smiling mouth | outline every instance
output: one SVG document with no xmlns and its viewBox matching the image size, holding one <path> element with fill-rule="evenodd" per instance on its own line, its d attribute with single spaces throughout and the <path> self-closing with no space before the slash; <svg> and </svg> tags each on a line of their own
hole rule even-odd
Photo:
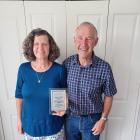
<svg viewBox="0 0 140 140">
<path fill-rule="evenodd" d="M 87 51 L 89 49 L 78 49 L 81 51 Z"/>
</svg>

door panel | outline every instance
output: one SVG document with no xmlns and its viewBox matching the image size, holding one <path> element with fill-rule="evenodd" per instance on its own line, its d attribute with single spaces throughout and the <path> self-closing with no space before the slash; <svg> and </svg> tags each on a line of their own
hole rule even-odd
<svg viewBox="0 0 140 140">
<path fill-rule="evenodd" d="M 135 130 L 136 130 L 135 125 L 136 124 L 135 120 L 137 117 L 137 106 L 140 102 L 137 100 L 139 93 L 138 94 L 139 88 L 139 79 L 140 75 L 137 69 L 139 69 L 140 71 L 140 65 L 138 62 L 138 58 L 137 51 L 140 52 L 140 48 L 137 47 L 140 46 L 140 32 L 139 34 L 140 26 L 140 9 L 139 7 L 140 1 L 136 0 L 122 0 L 124 1 L 118 0 L 111 0 L 110 2 L 109 9 L 108 26 L 107 35 L 106 58 L 107 61 L 109 61 L 112 67 L 116 82 L 117 86 L 118 92 L 114 99 L 113 108 L 112 108 L 106 131 L 106 136 L 105 136 L 107 140 L 134 140 Z"/>
<path fill-rule="evenodd" d="M 59 59 L 58 60 L 60 63 L 65 59 L 66 55 L 66 15 L 65 2 L 63 1 L 53 1 L 55 2 L 47 1 L 43 2 L 33 1 L 25 1 L 25 7 L 27 31 L 29 33 L 32 29 L 37 28 L 42 28 L 48 31 L 54 38 L 60 49 L 61 55 Z"/>
<path fill-rule="evenodd" d="M 108 1 L 99 1 L 101 2 L 95 1 L 74 1 L 70 2 L 71 1 L 67 2 L 67 39 L 67 56 L 71 56 L 70 55 L 75 53 L 75 50 L 73 40 L 74 31 L 75 29 L 81 22 L 86 21 L 93 23 L 96 27 L 98 32 L 99 40 L 99 41 L 95 49 L 96 55 L 97 55 L 103 58 L 105 57 L 105 51 L 106 35 L 107 23 L 108 5 Z"/>
<path fill-rule="evenodd" d="M 0 93 L 0 100 L 1 104 L 0 108 L 1 112 L 1 118 L 3 126 L 4 132 L 4 136 L 5 140 L 14 140 L 21 139 L 23 138 L 16 133 L 14 136 L 14 131 L 16 131 L 16 114 L 15 99 L 14 97 L 16 80 L 16 76 L 19 64 L 20 64 L 21 60 L 22 41 L 25 36 L 26 29 L 25 26 L 25 19 L 24 15 L 23 2 L 7 2 L 9 1 L 3 2 L 1 0 L 0 5 L 0 86 L 1 84 Z M 15 123 L 11 123 L 14 121 Z"/>
</svg>

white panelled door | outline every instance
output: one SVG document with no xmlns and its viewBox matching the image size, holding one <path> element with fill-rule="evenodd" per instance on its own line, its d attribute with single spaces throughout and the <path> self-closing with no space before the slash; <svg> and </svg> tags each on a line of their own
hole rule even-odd
<svg viewBox="0 0 140 140">
<path fill-rule="evenodd" d="M 48 31 L 53 37 L 58 45 L 60 49 L 61 55 L 57 62 L 61 63 L 66 57 L 66 16 L 65 1 L 41 1 L 43 2 L 35 1 L 25 1 L 25 6 L 26 20 L 27 30 L 28 34 L 32 29 L 38 28 L 42 28 Z"/>
<path fill-rule="evenodd" d="M 15 92 L 16 79 L 18 67 L 20 63 L 21 59 L 21 51 L 22 41 L 25 36 L 25 30 L 26 32 L 25 23 L 25 19 L 24 15 L 23 2 L 14 1 L 6 1 L 4 2 L 0 1 L 0 118 L 1 116 L 0 121 L 0 126 L 1 132 L 2 138 L 1 136 L 0 140 L 22 140 L 22 137 L 17 134 L 16 127 L 16 110 L 14 94 Z"/>
<path fill-rule="evenodd" d="M 112 66 L 116 81 L 118 90 L 118 94 L 115 97 L 113 107 L 111 111 L 110 120 L 109 118 L 106 134 L 106 140 L 139 140 L 135 138 L 135 133 L 139 106 L 140 102 L 139 89 L 140 91 L 140 61 L 139 63 L 140 58 L 138 54 L 140 51 L 140 0 L 110 0 L 109 13 L 107 41 L 107 48 L 106 46 L 107 51 L 106 60 L 108 60 Z"/>
<path fill-rule="evenodd" d="M 118 94 L 115 96 L 112 110 L 107 123 L 106 128 L 101 137 L 101 140 L 139 140 L 140 121 L 139 117 L 140 107 L 140 54 L 139 56 L 140 48 L 140 0 L 110 0 L 110 4 L 108 0 L 104 0 L 100 1 L 23 1 L 0 1 L 0 140 L 23 140 L 23 137 L 18 134 L 16 130 L 16 111 L 14 93 L 15 93 L 16 79 L 18 67 L 20 63 L 24 61 L 21 48 L 23 39 L 32 29 L 40 27 L 49 31 L 56 41 L 56 42 L 60 48 L 61 56 L 58 60 L 61 63 L 66 57 L 75 53 L 73 41 L 73 36 L 74 30 L 78 24 L 84 21 L 88 21 L 93 23 L 97 27 L 99 39 L 95 52 L 99 56 L 104 59 L 104 58 L 111 64 L 115 78 L 118 90 Z"/>
<path fill-rule="evenodd" d="M 74 42 L 73 38 L 75 29 L 81 22 L 86 21 L 93 23 L 96 27 L 98 31 L 99 41 L 95 49 L 95 54 L 103 58 L 105 57 L 105 48 L 106 36 L 107 24 L 108 6 L 108 1 L 70 1 L 68 2 L 67 3 L 67 40 L 67 56 L 69 56 L 75 53 L 75 50 L 73 42 Z"/>
</svg>

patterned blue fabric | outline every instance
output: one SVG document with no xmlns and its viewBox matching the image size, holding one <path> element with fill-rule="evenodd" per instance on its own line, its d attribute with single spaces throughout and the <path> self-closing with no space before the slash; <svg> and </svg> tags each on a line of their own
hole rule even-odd
<svg viewBox="0 0 140 140">
<path fill-rule="evenodd" d="M 78 59 L 78 55 L 73 55 L 66 59 L 63 64 L 65 67 L 67 71 L 67 84 L 69 100 L 69 108 L 73 113 L 83 115 L 94 113 L 101 113 L 103 108 L 102 94 L 104 93 L 105 96 L 113 96 L 117 92 L 113 76 L 111 68 L 109 64 L 95 55 L 93 55 L 92 62 L 92 64 L 84 67 L 79 64 Z"/>
<path fill-rule="evenodd" d="M 62 128 L 61 131 L 60 131 L 56 134 L 49 136 L 35 137 L 33 137 L 29 135 L 26 133 L 24 135 L 24 140 L 65 140 L 64 132 L 64 128 Z"/>
</svg>

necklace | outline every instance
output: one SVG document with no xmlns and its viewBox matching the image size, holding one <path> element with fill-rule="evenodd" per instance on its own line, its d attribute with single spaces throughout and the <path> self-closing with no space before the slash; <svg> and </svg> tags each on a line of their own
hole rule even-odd
<svg viewBox="0 0 140 140">
<path fill-rule="evenodd" d="M 35 70 L 37 81 L 37 83 L 41 83 L 41 82 L 43 79 L 47 70 L 52 66 L 52 63 L 50 61 L 46 69 L 44 69 L 46 70 L 41 73 L 40 74 L 39 76 L 39 72 L 37 72 L 38 70 L 39 69 L 35 66 L 37 65 L 32 64 L 32 66 Z"/>
<path fill-rule="evenodd" d="M 45 74 L 45 71 L 40 77 L 39 79 L 39 74 L 36 72 L 37 79 L 37 83 L 41 83 L 41 81 L 43 78 Z"/>
</svg>

